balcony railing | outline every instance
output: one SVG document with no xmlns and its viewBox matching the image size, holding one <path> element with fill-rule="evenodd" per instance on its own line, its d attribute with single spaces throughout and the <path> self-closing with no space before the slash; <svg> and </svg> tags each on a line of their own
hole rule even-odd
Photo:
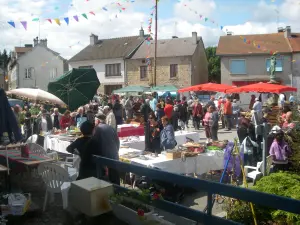
<svg viewBox="0 0 300 225">
<path fill-rule="evenodd" d="M 211 225 L 213 224 L 230 225 L 239 223 L 218 217 L 212 215 L 212 204 L 213 194 L 217 194 L 253 203 L 261 206 L 268 207 L 298 214 L 300 213 L 300 201 L 293 199 L 270 194 L 263 193 L 248 189 L 233 186 L 195 178 L 184 176 L 155 169 L 148 168 L 97 156 L 94 156 L 94 159 L 97 164 L 97 170 L 100 171 L 101 167 L 106 166 L 115 170 L 125 172 L 131 172 L 140 175 L 146 176 L 152 179 L 161 180 L 200 191 L 205 191 L 207 194 L 207 213 L 192 209 L 179 204 L 177 204 L 163 200 L 158 200 L 153 202 L 153 206 L 173 214 L 187 218 L 198 222 L 199 223 Z"/>
</svg>

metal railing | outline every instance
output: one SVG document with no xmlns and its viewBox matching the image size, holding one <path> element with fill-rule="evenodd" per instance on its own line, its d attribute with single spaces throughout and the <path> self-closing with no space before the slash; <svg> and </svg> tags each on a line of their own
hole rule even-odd
<svg viewBox="0 0 300 225">
<path fill-rule="evenodd" d="M 199 222 L 199 223 L 212 225 L 213 224 L 223 225 L 241 224 L 239 223 L 212 215 L 212 204 L 213 194 L 217 194 L 249 202 L 262 206 L 281 210 L 298 214 L 300 213 L 300 201 L 293 199 L 265 193 L 259 192 L 252 190 L 210 181 L 198 179 L 167 172 L 161 170 L 153 169 L 145 167 L 122 162 L 98 156 L 94 156 L 94 159 L 97 164 L 97 169 L 98 171 L 105 166 L 123 172 L 132 172 L 132 173 L 149 177 L 150 179 L 154 179 L 172 183 L 185 187 L 192 188 L 198 191 L 203 191 L 207 192 L 207 213 L 196 210 L 177 204 L 163 200 L 158 200 L 153 202 L 153 206 L 176 215 L 180 216 Z"/>
</svg>

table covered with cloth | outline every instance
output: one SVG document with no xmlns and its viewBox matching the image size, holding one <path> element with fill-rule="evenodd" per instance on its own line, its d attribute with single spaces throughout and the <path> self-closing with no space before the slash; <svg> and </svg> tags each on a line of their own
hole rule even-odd
<svg viewBox="0 0 300 225">
<path fill-rule="evenodd" d="M 137 126 L 130 124 L 124 124 L 122 125 L 118 125 L 117 130 L 119 138 L 120 137 L 139 136 L 143 136 L 144 134 L 144 126 L 142 125 Z"/>
<path fill-rule="evenodd" d="M 120 142 L 121 146 L 127 146 L 134 149 L 143 150 L 145 149 L 145 137 L 143 136 L 140 136 L 136 137 L 129 137 L 122 140 L 121 138 Z M 180 145 L 184 144 L 189 140 L 187 139 L 191 139 L 196 143 L 200 141 L 200 137 L 199 133 L 195 132 L 181 131 L 176 131 L 175 134 L 175 138 L 177 142 L 177 146 Z"/>
<path fill-rule="evenodd" d="M 44 162 L 49 162 L 53 161 L 53 159 L 45 155 L 46 156 L 34 154 L 30 152 L 29 153 L 29 157 L 27 158 L 22 157 L 21 155 L 21 151 L 19 150 L 7 150 L 7 155 L 9 164 L 9 168 L 13 170 L 23 171 L 25 166 L 36 166 Z M 4 150 L 0 150 L 0 164 L 6 166 L 6 151 Z"/>
<path fill-rule="evenodd" d="M 200 175 L 201 174 L 209 172 L 211 170 L 218 170 L 223 169 L 224 151 L 211 151 L 206 153 L 202 153 L 194 157 L 189 157 L 182 159 L 181 158 L 177 159 L 167 159 L 165 155 L 160 154 L 156 157 L 152 155 L 142 155 L 139 157 L 128 159 L 132 164 L 144 166 L 152 168 L 156 168 L 168 172 L 180 174 L 188 174 L 195 173 Z M 121 148 L 119 152 L 119 156 L 121 157 L 128 153 L 135 152 L 136 154 L 140 150 L 130 148 Z M 142 151 L 139 152 L 142 154 Z"/>
<path fill-rule="evenodd" d="M 72 137 L 61 136 L 59 135 L 46 135 L 44 141 L 44 149 L 49 149 L 58 152 L 66 154 L 71 154 L 66 151 L 66 150 L 69 145 L 76 139 Z"/>
</svg>

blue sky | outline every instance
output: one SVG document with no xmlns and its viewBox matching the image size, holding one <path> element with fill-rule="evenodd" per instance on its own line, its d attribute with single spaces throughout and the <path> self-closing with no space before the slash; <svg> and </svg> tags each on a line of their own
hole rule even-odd
<svg viewBox="0 0 300 225">
<path fill-rule="evenodd" d="M 0 29 L 1 33 L 0 50 L 4 48 L 12 48 L 16 46 L 31 43 L 33 38 L 40 34 L 42 38 L 47 38 L 50 47 L 67 58 L 75 54 L 88 44 L 90 34 L 95 33 L 101 38 L 105 38 L 118 37 L 138 34 L 142 20 L 146 31 L 150 14 L 150 9 L 154 4 L 154 0 L 137 0 L 133 3 L 129 0 L 24 0 L 0 0 Z M 280 11 L 280 22 L 277 26 L 283 26 L 288 25 L 292 26 L 292 31 L 300 32 L 300 0 L 186 0 L 160 0 L 159 5 L 159 38 L 170 38 L 174 33 L 174 28 L 176 23 L 176 35 L 180 37 L 189 37 L 194 30 L 203 38 L 205 46 L 217 45 L 220 35 L 224 35 L 227 30 L 239 35 L 257 33 L 265 33 L 276 32 L 277 28 L 276 17 L 276 8 Z M 43 21 L 39 28 L 37 22 L 30 22 L 35 17 L 40 17 Z M 20 25 L 20 21 L 28 21 L 27 31 Z M 14 20 L 16 24 L 15 29 L 6 23 L 11 20 Z M 68 26 L 62 19 L 67 16 L 71 19 Z M 55 18 L 61 19 L 61 24 L 59 27 L 53 20 Z M 200 14 L 210 19 L 206 22 L 198 17 Z M 87 13 L 88 21 L 81 16 L 82 13 Z M 72 16 L 79 15 L 79 22 L 75 21 Z M 125 7 L 126 10 L 119 13 L 120 7 Z M 89 14 L 90 11 L 94 11 L 96 16 Z M 108 11 L 100 9 L 105 5 Z M 49 18 L 52 18 L 52 23 L 45 20 Z M 224 26 L 223 33 L 220 29 L 220 25 Z M 118 6 L 116 2 L 121 4 L 123 6 Z M 154 31 L 154 25 L 151 30 Z M 73 3 L 73 7 L 69 6 Z"/>
</svg>

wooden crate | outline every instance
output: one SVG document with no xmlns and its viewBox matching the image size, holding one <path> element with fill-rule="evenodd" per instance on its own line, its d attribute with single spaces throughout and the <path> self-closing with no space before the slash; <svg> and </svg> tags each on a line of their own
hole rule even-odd
<svg viewBox="0 0 300 225">
<path fill-rule="evenodd" d="M 166 158 L 169 159 L 173 160 L 174 159 L 181 158 L 181 152 L 179 151 L 176 151 L 172 152 L 167 152 L 166 154 Z"/>
</svg>

